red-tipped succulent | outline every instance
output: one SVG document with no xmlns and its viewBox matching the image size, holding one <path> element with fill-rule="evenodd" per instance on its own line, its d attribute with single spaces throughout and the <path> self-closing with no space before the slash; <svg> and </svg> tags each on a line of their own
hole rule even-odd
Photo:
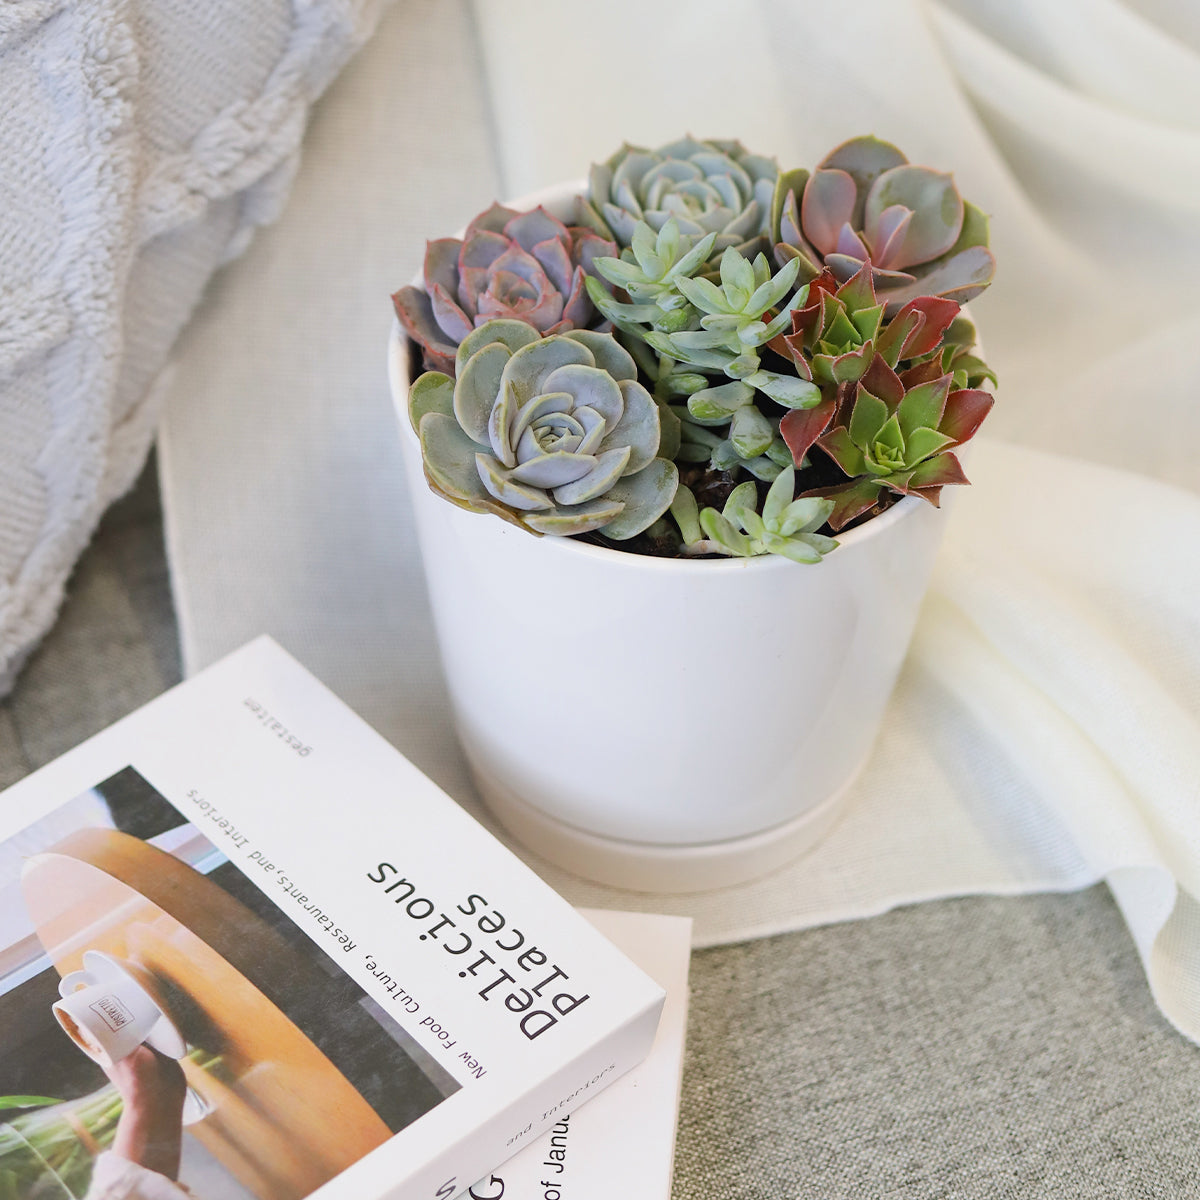
<svg viewBox="0 0 1200 1200">
<path fill-rule="evenodd" d="M 586 228 L 567 226 L 540 207 L 523 214 L 496 204 L 470 222 L 463 239 L 443 238 L 427 242 L 424 269 L 424 288 L 406 285 L 392 296 L 396 314 L 410 336 L 420 345 L 426 368 L 453 374 L 457 347 L 471 330 L 499 317 L 524 321 L 545 336 L 574 329 L 607 327 L 589 298 L 583 282 L 595 257 L 617 255 L 617 245 Z"/>
<path fill-rule="evenodd" d="M 836 501 L 828 522 L 835 532 L 871 508 L 885 489 L 899 495 L 917 495 L 938 506 L 942 486 L 968 482 L 954 450 L 972 438 L 993 405 L 993 395 L 979 388 L 955 387 L 953 374 L 941 371 L 937 357 L 898 373 L 878 354 L 864 375 L 840 396 L 829 401 L 826 415 L 815 409 L 795 414 L 799 419 L 783 435 L 798 462 L 814 444 L 827 454 L 849 478 L 845 483 L 811 491 Z"/>
</svg>

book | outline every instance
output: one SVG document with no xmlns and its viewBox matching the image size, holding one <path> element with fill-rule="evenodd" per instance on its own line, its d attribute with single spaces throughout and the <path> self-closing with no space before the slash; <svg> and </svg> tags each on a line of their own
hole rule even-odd
<svg viewBox="0 0 1200 1200">
<path fill-rule="evenodd" d="M 86 1195 L 96 1163 L 123 1163 L 131 1145 L 146 1150 L 140 1166 L 186 1185 L 199 1200 L 449 1200 L 616 1080 L 648 1053 L 663 1006 L 662 988 L 270 639 L 261 637 L 0 794 L 0 1093 L 0 1184 L 22 1200 Z"/>
<path fill-rule="evenodd" d="M 691 930 L 691 918 L 584 909 L 580 911 L 666 990 L 666 1002 L 651 1051 L 643 1062 L 572 1114 L 562 1116 L 544 1134 L 468 1189 L 469 1200 L 611 1200 L 623 1197 L 639 1200 L 670 1200 L 676 1126 L 686 1032 Z"/>
</svg>

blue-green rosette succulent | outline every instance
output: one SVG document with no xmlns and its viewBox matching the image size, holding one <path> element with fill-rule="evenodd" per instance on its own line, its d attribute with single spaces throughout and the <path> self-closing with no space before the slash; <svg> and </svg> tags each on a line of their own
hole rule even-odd
<svg viewBox="0 0 1200 1200">
<path fill-rule="evenodd" d="M 543 338 L 525 322 L 498 318 L 472 331 L 458 346 L 455 379 L 435 370 L 418 377 L 410 392 L 410 416 L 419 436 L 426 477 L 432 489 L 463 508 L 496 514 L 537 534 L 575 535 L 595 531 L 621 541 L 644 531 L 668 510 L 677 489 L 678 470 L 672 461 L 659 457 L 660 421 L 658 405 L 637 379 L 635 360 L 607 333 L 576 330 Z"/>
</svg>

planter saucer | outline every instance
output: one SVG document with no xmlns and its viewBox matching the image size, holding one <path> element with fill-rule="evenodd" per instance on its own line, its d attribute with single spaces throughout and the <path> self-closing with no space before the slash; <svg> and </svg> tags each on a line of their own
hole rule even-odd
<svg viewBox="0 0 1200 1200">
<path fill-rule="evenodd" d="M 538 810 L 477 769 L 467 756 L 471 774 L 487 807 L 505 829 L 523 845 L 555 865 L 587 879 L 613 887 L 660 894 L 675 894 L 713 890 L 744 883 L 771 873 L 803 855 L 825 837 L 842 816 L 848 794 L 864 763 L 855 770 L 843 787 L 814 808 L 785 824 L 749 836 L 717 842 L 679 846 L 659 845 L 620 840 L 585 832 Z"/>
</svg>

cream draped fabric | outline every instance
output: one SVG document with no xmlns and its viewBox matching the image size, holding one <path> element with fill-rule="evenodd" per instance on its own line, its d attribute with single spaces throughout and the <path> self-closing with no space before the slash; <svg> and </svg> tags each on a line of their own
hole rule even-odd
<svg viewBox="0 0 1200 1200">
<path fill-rule="evenodd" d="M 788 165 L 812 164 L 842 138 L 869 131 L 896 142 L 913 160 L 953 170 L 964 193 L 992 214 L 998 281 L 973 307 L 1001 382 L 1000 399 L 968 466 L 976 485 L 956 496 L 936 577 L 878 745 L 844 821 L 811 856 L 753 885 L 677 899 L 618 893 L 537 865 L 574 903 L 693 914 L 700 945 L 863 916 L 931 897 L 1076 888 L 1106 878 L 1123 908 L 1163 1012 L 1192 1039 L 1200 1038 L 1200 300 L 1200 15 L 1183 0 L 1124 5 L 1111 0 L 867 0 L 848 6 L 808 0 L 616 0 L 608 5 L 482 0 L 473 5 L 400 5 L 319 107 L 289 210 L 221 280 L 185 337 L 161 442 L 171 561 L 188 668 L 194 670 L 261 631 L 274 634 L 468 808 L 479 811 L 453 738 L 404 491 L 383 365 L 391 291 L 416 272 L 425 238 L 448 233 L 494 199 L 577 177 L 625 140 L 655 145 L 684 133 L 740 139 Z"/>
</svg>

